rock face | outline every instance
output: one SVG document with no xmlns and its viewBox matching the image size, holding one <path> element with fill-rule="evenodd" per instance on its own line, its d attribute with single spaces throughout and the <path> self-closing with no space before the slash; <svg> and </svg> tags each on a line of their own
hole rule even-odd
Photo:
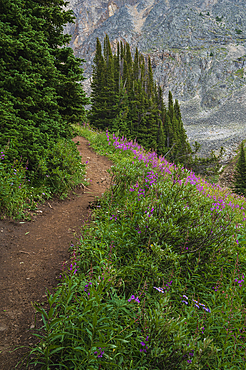
<svg viewBox="0 0 246 370">
<path fill-rule="evenodd" d="M 66 25 L 64 32 L 72 34 L 71 46 L 76 56 L 83 58 L 87 61 L 83 66 L 86 78 L 91 76 L 96 38 L 102 41 L 107 32 L 113 48 L 118 40 L 128 41 L 133 50 L 137 46 L 142 53 L 151 56 L 155 78 L 163 88 L 167 97 L 169 89 L 181 103 L 183 121 L 191 142 L 196 140 L 202 144 L 202 154 L 206 153 L 211 149 L 219 149 L 221 145 L 225 147 L 229 155 L 240 141 L 246 137 L 246 0 L 103 0 L 70 0 L 68 8 L 73 10 L 76 17 L 76 23 Z M 89 92 L 90 81 L 88 79 L 84 88 Z"/>
</svg>

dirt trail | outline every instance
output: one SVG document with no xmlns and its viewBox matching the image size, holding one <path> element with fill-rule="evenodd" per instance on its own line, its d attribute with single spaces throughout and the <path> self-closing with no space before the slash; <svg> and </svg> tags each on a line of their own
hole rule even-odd
<svg viewBox="0 0 246 370">
<path fill-rule="evenodd" d="M 9 351 L 19 346 L 27 346 L 33 343 L 31 332 L 34 327 L 34 312 L 31 303 L 37 301 L 41 302 L 45 300 L 46 287 L 50 290 L 56 286 L 59 273 L 63 261 L 69 258 L 68 249 L 80 234 L 80 228 L 83 221 L 87 217 L 89 203 L 93 201 L 96 196 L 101 196 L 109 185 L 109 175 L 106 171 L 112 164 L 109 160 L 93 152 L 90 148 L 87 140 L 77 136 L 73 141 L 80 142 L 78 149 L 82 157 L 82 162 L 88 161 L 87 178 L 92 180 L 88 190 L 78 189 L 64 201 L 54 200 L 40 206 L 32 222 L 25 223 L 6 221 L 0 221 L 0 370 L 12 370 L 27 350 L 22 349 L 11 353 Z"/>
</svg>

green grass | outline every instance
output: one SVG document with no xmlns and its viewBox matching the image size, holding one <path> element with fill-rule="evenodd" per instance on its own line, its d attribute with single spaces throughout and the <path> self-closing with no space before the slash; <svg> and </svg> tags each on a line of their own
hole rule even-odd
<svg viewBox="0 0 246 370">
<path fill-rule="evenodd" d="M 81 164 L 81 158 L 75 144 L 70 140 L 61 139 L 48 150 L 47 150 L 39 162 L 37 170 L 30 172 L 28 168 L 28 163 L 24 164 L 20 159 L 16 160 L 11 164 L 5 159 L 8 155 L 9 146 L 1 150 L 0 157 L 0 218 L 11 217 L 17 219 L 30 219 L 30 211 L 35 210 L 39 202 L 43 202 L 56 194 L 62 198 L 66 197 L 68 193 L 73 187 L 82 182 L 86 184 L 84 180 L 85 168 L 85 164 Z"/>
<path fill-rule="evenodd" d="M 244 76 L 244 68 L 242 68 L 238 70 L 235 72 L 235 75 L 241 78 L 245 77 Z"/>
<path fill-rule="evenodd" d="M 41 342 L 29 351 L 29 363 L 38 364 L 44 369 L 162 369 L 245 369 L 245 292 L 244 277 L 246 273 L 244 198 L 221 190 L 217 185 L 209 183 L 186 170 L 168 163 L 162 158 L 157 158 L 154 153 L 146 153 L 137 144 L 124 142 L 115 136 L 96 132 L 88 126 L 76 128 L 78 133 L 89 140 L 94 150 L 109 157 L 116 164 L 111 168 L 112 186 L 95 205 L 90 222 L 82 226 L 82 236 L 75 245 L 71 245 L 71 260 L 63 271 L 60 282 L 54 294 L 48 294 L 50 309 L 46 311 L 40 306 L 36 306 L 43 319 L 43 329 L 36 334 Z"/>
</svg>

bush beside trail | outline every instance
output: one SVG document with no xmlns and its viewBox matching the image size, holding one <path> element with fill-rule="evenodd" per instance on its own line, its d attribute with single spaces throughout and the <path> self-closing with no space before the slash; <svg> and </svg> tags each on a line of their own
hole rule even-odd
<svg viewBox="0 0 246 370">
<path fill-rule="evenodd" d="M 85 116 L 85 106 L 89 101 L 84 92 L 82 86 L 78 82 L 84 80 L 83 71 L 80 67 L 83 60 L 74 57 L 72 49 L 66 46 L 72 36 L 63 34 L 63 26 L 68 22 L 74 22 L 73 12 L 64 10 L 65 3 L 63 0 L 42 2 L 38 1 L 5 0 L 0 2 L 0 53 L 1 57 L 0 84 L 0 150 L 1 154 L 0 165 L 0 215 L 22 217 L 25 208 L 31 197 L 37 201 L 44 195 L 65 193 L 72 184 L 76 185 L 81 169 L 79 156 L 71 139 L 73 135 L 71 123 L 83 120 Z"/>
</svg>

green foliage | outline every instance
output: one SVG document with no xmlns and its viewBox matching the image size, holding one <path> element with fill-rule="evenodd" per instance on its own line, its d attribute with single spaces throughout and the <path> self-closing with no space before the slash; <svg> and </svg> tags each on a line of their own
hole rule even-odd
<svg viewBox="0 0 246 370">
<path fill-rule="evenodd" d="M 223 15 L 222 17 L 216 16 L 216 20 L 217 22 L 221 22 L 223 18 Z"/>
<path fill-rule="evenodd" d="M 165 364 L 165 359 L 169 357 L 171 361 L 180 362 L 179 356 L 171 353 L 170 345 L 172 338 L 182 334 L 184 329 L 178 317 L 174 317 L 168 305 L 169 301 L 167 297 L 163 297 L 146 310 L 147 320 L 143 318 L 140 305 L 135 301 L 131 304 L 123 295 L 117 295 L 117 290 L 110 281 L 110 274 L 105 271 L 104 280 L 79 276 L 67 276 L 54 295 L 49 294 L 49 311 L 47 312 L 42 308 L 36 306 L 37 312 L 41 313 L 47 335 L 45 339 L 41 335 L 37 334 L 41 341 L 38 347 L 30 353 L 36 356 L 35 364 L 43 365 L 42 369 L 49 369 L 53 368 L 60 369 L 64 368 L 91 369 L 113 369 L 118 368 L 149 369 L 152 364 L 158 369 L 158 361 Z M 148 350 L 148 345 L 152 346 L 153 358 L 140 351 L 144 347 Z M 144 324 L 151 326 L 147 336 L 141 329 Z M 162 339 L 161 349 L 156 343 Z M 147 345 L 142 346 L 141 342 Z"/>
<path fill-rule="evenodd" d="M 44 164 L 51 148 L 55 147 L 58 140 L 69 140 L 73 136 L 71 122 L 77 122 L 85 117 L 85 106 L 88 102 L 82 87 L 78 82 L 84 80 L 80 66 L 82 60 L 74 57 L 72 49 L 66 46 L 71 37 L 63 34 L 63 27 L 68 22 L 73 22 L 72 12 L 63 10 L 65 2 L 61 0 L 40 1 L 2 0 L 0 4 L 0 62 L 2 67 L 0 71 L 0 147 L 5 153 L 5 165 L 10 168 L 15 161 L 21 161 L 28 169 L 26 177 L 33 180 L 33 173 L 40 173 L 40 166 L 49 166 L 49 164 Z M 53 177 L 54 188 L 58 192 L 65 187 L 64 183 L 68 184 L 70 180 L 63 180 L 71 174 L 60 173 L 63 185 L 58 185 L 58 174 L 53 170 L 48 174 Z"/>
<path fill-rule="evenodd" d="M 47 150 L 44 157 L 40 162 L 37 170 L 30 174 L 31 184 L 37 187 L 41 186 L 43 184 L 52 193 L 63 194 L 67 192 L 67 190 L 80 183 L 82 177 L 85 173 L 85 164 L 81 164 L 81 158 L 74 142 L 70 140 L 61 139 Z"/>
<path fill-rule="evenodd" d="M 233 188 L 234 192 L 240 195 L 246 196 L 246 163 L 245 156 L 244 145 L 245 144 L 241 143 L 239 157 L 236 167 L 235 173 L 234 175 Z"/>
<path fill-rule="evenodd" d="M 85 172 L 85 164 L 81 163 L 81 158 L 74 142 L 70 140 L 60 139 L 52 146 L 44 152 L 43 156 L 40 160 L 36 171 L 28 171 L 27 165 L 20 161 L 15 160 L 11 166 L 5 159 L 8 155 L 8 152 L 13 150 L 10 143 L 1 153 L 0 158 L 0 215 L 5 216 L 18 218 L 27 217 L 30 210 L 36 209 L 37 201 L 41 202 L 45 199 L 49 199 L 53 193 L 63 197 L 67 195 L 68 191 L 77 185 L 84 182 Z"/>
<path fill-rule="evenodd" d="M 27 197 L 28 191 L 26 183 L 25 170 L 21 164 L 17 160 L 14 162 L 12 167 L 7 167 L 4 161 L 4 155 L 1 151 L 0 158 L 0 207 L 1 213 L 5 213 L 7 216 L 11 216 L 18 212 L 20 216 L 23 214 L 23 210 L 26 205 L 24 201 Z"/>
<path fill-rule="evenodd" d="M 241 78 L 245 77 L 244 76 L 244 68 L 242 68 L 238 70 L 235 72 L 235 76 L 236 75 Z"/>
<path fill-rule="evenodd" d="M 81 129 L 99 153 L 107 153 L 118 164 L 112 167 L 112 186 L 100 201 L 96 202 L 91 224 L 84 225 L 81 238 L 73 250 L 71 261 L 63 273 L 63 279 L 54 295 L 49 295 L 49 311 L 36 307 L 42 315 L 44 326 L 37 334 L 41 342 L 31 350 L 32 363 L 42 364 L 42 369 L 147 369 L 216 369 L 245 368 L 245 345 L 246 339 L 244 327 L 245 314 L 245 287 L 244 278 L 246 270 L 244 247 L 246 238 L 244 225 L 239 225 L 230 202 L 224 207 L 222 195 L 212 196 L 210 192 L 212 187 L 205 188 L 205 182 L 199 183 L 197 178 L 188 171 L 145 153 L 135 144 L 120 141 L 115 135 L 99 134 L 85 127 Z"/>
<path fill-rule="evenodd" d="M 101 46 L 99 39 L 97 39 L 96 54 L 94 59 L 93 78 L 92 85 L 91 83 L 92 92 L 91 96 L 92 106 L 91 112 L 89 113 L 89 117 L 92 123 L 97 127 L 101 129 L 111 126 L 113 121 L 117 114 L 118 97 L 117 93 L 118 85 L 118 79 L 117 74 L 115 69 L 116 65 L 115 61 L 114 61 L 109 40 L 107 35 L 104 41 L 104 55 L 102 55 L 102 51 Z"/>
<path fill-rule="evenodd" d="M 243 31 L 239 29 L 235 29 L 235 31 L 237 34 L 241 34 L 242 32 Z"/>
</svg>

